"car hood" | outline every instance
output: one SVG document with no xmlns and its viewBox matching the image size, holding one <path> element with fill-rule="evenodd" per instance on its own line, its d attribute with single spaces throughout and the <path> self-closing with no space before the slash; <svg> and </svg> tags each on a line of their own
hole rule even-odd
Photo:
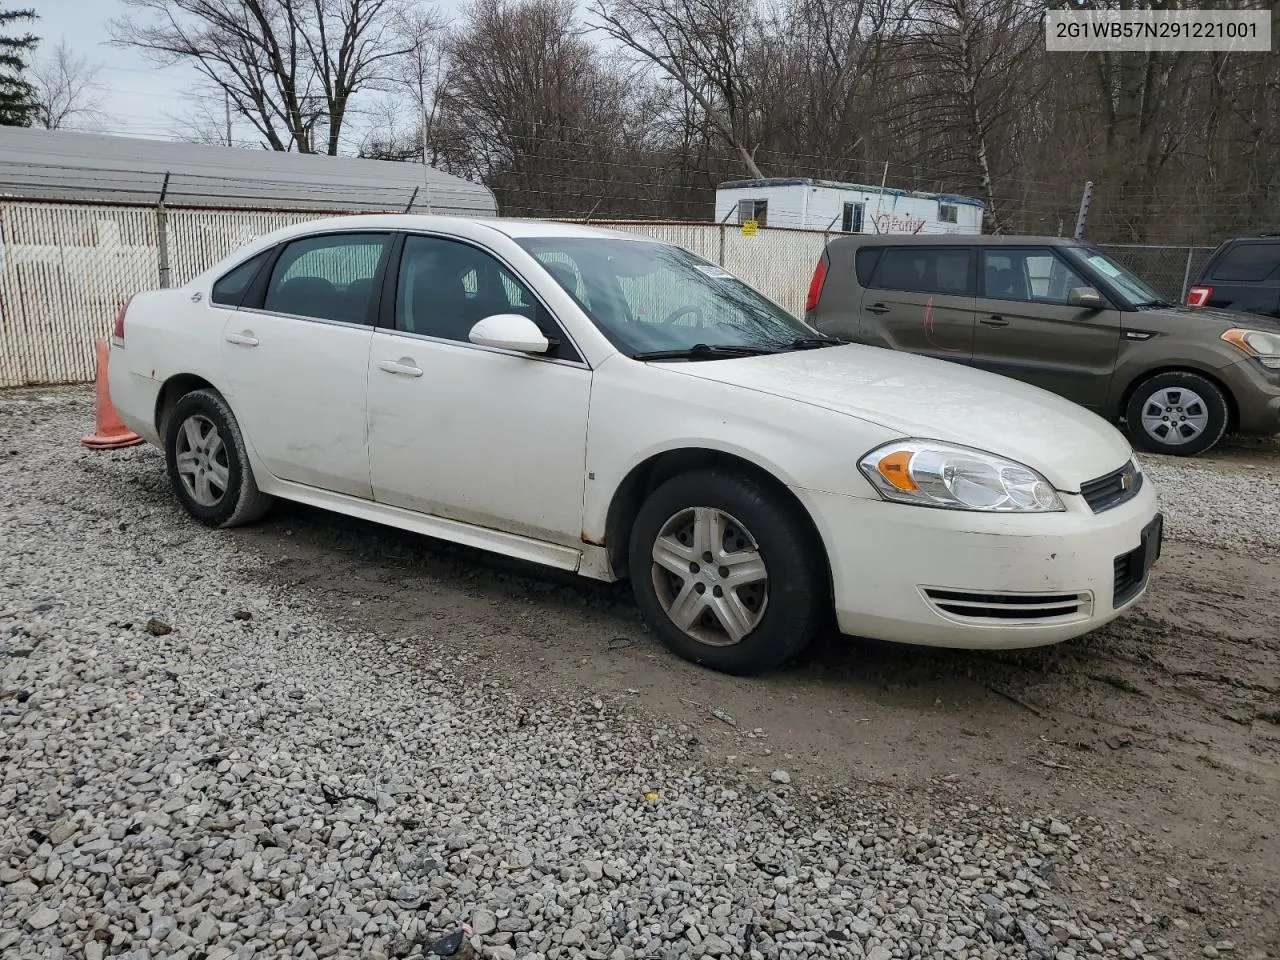
<svg viewBox="0 0 1280 960">
<path fill-rule="evenodd" d="M 1189 320 L 1201 323 L 1218 334 L 1232 328 L 1245 328 L 1280 334 L 1280 320 L 1258 314 L 1213 308 L 1197 308 L 1182 306 L 1149 309 L 1124 314 L 1126 324 L 1138 326 L 1151 322 L 1149 318 L 1167 318 L 1180 323 Z"/>
<path fill-rule="evenodd" d="M 1133 453 L 1125 437 L 1107 421 L 1080 406 L 1041 389 L 1005 377 L 958 364 L 870 346 L 843 346 L 713 361 L 661 363 L 668 371 L 798 401 L 855 417 L 911 437 L 949 441 L 999 454 L 1038 470 L 1060 491 L 1079 492 L 1081 484 L 1122 467 Z"/>
</svg>

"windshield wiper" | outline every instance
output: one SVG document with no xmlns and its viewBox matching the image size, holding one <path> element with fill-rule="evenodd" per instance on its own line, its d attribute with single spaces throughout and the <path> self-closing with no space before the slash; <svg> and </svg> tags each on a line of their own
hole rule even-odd
<svg viewBox="0 0 1280 960">
<path fill-rule="evenodd" d="M 1142 302 L 1135 304 L 1135 309 L 1160 308 L 1167 308 L 1175 305 L 1171 303 L 1160 299 L 1155 299 L 1148 301 Z"/>
<path fill-rule="evenodd" d="M 633 359 L 642 360 L 685 359 L 693 360 L 751 356 L 775 353 L 778 349 L 767 347 L 758 347 L 699 343 L 692 346 L 684 348 L 650 351 L 633 354 Z"/>
<path fill-rule="evenodd" d="M 822 335 L 814 337 L 802 337 L 793 339 L 787 348 L 792 350 L 813 349 L 830 346 L 845 345 L 849 342 L 839 338 Z"/>
</svg>

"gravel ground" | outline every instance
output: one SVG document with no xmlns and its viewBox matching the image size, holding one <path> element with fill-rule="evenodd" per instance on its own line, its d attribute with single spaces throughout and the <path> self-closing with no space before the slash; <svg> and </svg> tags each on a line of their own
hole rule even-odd
<svg viewBox="0 0 1280 960">
<path fill-rule="evenodd" d="M 315 613 L 306 591 L 273 590 L 256 572 L 265 561 L 230 535 L 209 532 L 183 517 L 166 490 L 158 451 L 87 452 L 76 443 L 92 414 L 84 390 L 0 393 L 0 724 L 0 956 L 153 958 L 466 956 L 619 958 L 704 956 L 913 958 L 1266 957 L 1266 952 L 1225 941 L 1187 943 L 1132 900 L 1127 919 L 1094 921 L 1079 908 L 1081 886 L 1102 884 L 1130 839 L 1093 820 L 963 801 L 942 788 L 920 797 L 863 785 L 837 793 L 811 789 L 781 762 L 732 774 L 697 763 L 688 730 L 656 720 L 624 698 L 533 699 L 478 672 L 456 649 L 409 668 L 405 654 L 425 643 L 417 637 L 341 631 Z M 1274 514 L 1253 515 L 1239 528 L 1210 523 L 1224 488 L 1195 469 L 1152 464 L 1176 535 L 1275 542 Z"/>
</svg>

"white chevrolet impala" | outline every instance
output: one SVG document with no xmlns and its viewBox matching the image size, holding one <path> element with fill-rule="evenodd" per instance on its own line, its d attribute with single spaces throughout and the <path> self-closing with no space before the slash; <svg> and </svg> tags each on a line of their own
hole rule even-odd
<svg viewBox="0 0 1280 960">
<path fill-rule="evenodd" d="M 251 522 L 281 497 L 607 581 L 629 578 L 646 623 L 677 654 L 721 670 L 746 674 L 774 667 L 801 651 L 832 616 L 843 633 L 909 643 L 972 648 L 1011 648 L 1057 642 L 1085 633 L 1121 614 L 1143 593 L 1162 538 L 1156 498 L 1121 434 L 1098 416 L 1047 392 L 965 366 L 826 339 L 731 274 L 681 248 L 642 237 L 545 222 L 383 215 L 320 219 L 262 236 L 181 288 L 137 294 L 119 313 L 111 339 L 109 393 L 124 423 L 164 450 L 173 493 L 194 519 L 216 528 Z"/>
</svg>

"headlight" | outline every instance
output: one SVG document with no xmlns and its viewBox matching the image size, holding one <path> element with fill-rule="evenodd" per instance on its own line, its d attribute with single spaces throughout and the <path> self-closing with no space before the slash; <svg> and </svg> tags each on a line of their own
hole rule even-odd
<svg viewBox="0 0 1280 960">
<path fill-rule="evenodd" d="M 1256 358 L 1265 366 L 1272 369 L 1280 369 L 1280 337 L 1260 331 L 1234 328 L 1222 333 L 1221 339 L 1237 347 L 1247 354 Z"/>
<path fill-rule="evenodd" d="M 1026 466 L 983 451 L 937 441 L 904 440 L 892 442 L 869 452 L 859 462 L 859 468 L 884 498 L 896 502 L 942 508 L 991 512 L 1054 512 L 1066 509 L 1050 482 Z"/>
</svg>

